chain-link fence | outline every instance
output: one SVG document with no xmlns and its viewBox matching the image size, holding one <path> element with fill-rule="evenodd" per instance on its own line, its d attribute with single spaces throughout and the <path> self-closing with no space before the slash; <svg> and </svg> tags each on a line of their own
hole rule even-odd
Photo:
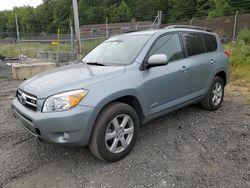
<svg viewBox="0 0 250 188">
<path fill-rule="evenodd" d="M 33 33 L 20 33 L 20 39 L 18 43 L 17 34 L 14 32 L 10 32 L 6 33 L 0 31 L 0 57 L 5 58 L 3 57 L 14 59 L 19 59 L 20 57 L 23 59 L 31 58 L 35 58 L 42 59 L 48 61 L 64 62 L 76 60 L 77 56 L 76 51 L 76 44 L 75 35 L 71 34 L 53 34 L 49 35 Z M 81 36 L 82 48 L 81 55 L 88 53 L 92 49 L 96 46 L 106 38 L 106 36 L 98 33 L 96 33 L 90 37 L 85 38 L 85 36 Z"/>
<path fill-rule="evenodd" d="M 38 33 L 20 33 L 20 40 L 18 41 L 16 30 L 12 32 L 0 32 L 0 54 L 2 58 L 5 57 L 7 58 L 24 60 L 28 58 L 36 59 L 36 58 L 48 61 L 63 62 L 73 61 L 77 59 L 77 43 L 75 35 L 73 33 L 63 34 L 58 33 L 47 35 L 42 32 L 38 34 Z M 126 23 L 102 24 L 88 25 L 80 27 L 81 33 L 81 56 L 87 53 L 103 41 L 111 36 L 132 31 L 137 30 L 144 30 L 152 28 L 152 22 L 132 22 L 134 21 Z"/>
</svg>

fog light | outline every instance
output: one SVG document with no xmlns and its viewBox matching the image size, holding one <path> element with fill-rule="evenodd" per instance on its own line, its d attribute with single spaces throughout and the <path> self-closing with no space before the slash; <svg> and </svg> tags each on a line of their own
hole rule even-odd
<svg viewBox="0 0 250 188">
<path fill-rule="evenodd" d="M 63 137 L 65 140 L 69 140 L 70 139 L 70 135 L 67 133 L 63 133 Z"/>
</svg>

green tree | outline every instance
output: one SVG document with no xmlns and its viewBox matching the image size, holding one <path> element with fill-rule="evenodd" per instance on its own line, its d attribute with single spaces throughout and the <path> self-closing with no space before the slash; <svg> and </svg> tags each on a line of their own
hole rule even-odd
<svg viewBox="0 0 250 188">
<path fill-rule="evenodd" d="M 131 7 L 132 15 L 132 17 L 138 19 L 136 20 L 144 21 L 149 20 L 153 21 L 157 15 L 157 11 L 160 10 L 162 10 L 165 16 L 163 17 L 168 19 L 170 7 L 170 1 L 160 0 L 129 0 L 128 3 L 129 7 Z"/>
<path fill-rule="evenodd" d="M 40 25 L 38 21 L 37 20 L 35 13 L 35 9 L 33 7 L 27 6 L 23 6 L 25 7 L 14 8 L 14 12 L 16 13 L 18 18 L 18 22 L 21 34 L 22 33 L 34 33 L 39 32 L 40 28 Z"/>
<path fill-rule="evenodd" d="M 194 16 L 195 18 L 206 17 L 214 17 L 219 16 L 232 15 L 239 11 L 239 13 L 245 13 L 250 12 L 250 0 L 167 0 L 91 0 L 78 0 L 80 25 L 88 24 L 105 23 L 105 19 L 107 16 L 110 22 L 127 22 L 134 18 L 137 20 L 142 21 L 148 20 L 153 21 L 157 15 L 158 10 L 163 10 L 163 22 L 174 22 L 182 20 L 189 20 Z M 56 33 L 58 28 L 60 28 L 62 33 L 69 33 L 69 20 L 73 20 L 72 0 L 43 0 L 43 3 L 36 8 L 28 7 L 22 7 L 16 8 L 12 11 L 0 11 L 0 32 L 16 33 L 14 13 L 18 15 L 19 26 L 22 33 L 35 33 L 39 34 L 46 33 Z"/>
<path fill-rule="evenodd" d="M 213 0 L 213 10 L 209 12 L 208 16 L 210 17 L 214 17 L 223 16 L 230 15 L 236 10 L 231 6 L 230 5 L 227 0 Z"/>
<path fill-rule="evenodd" d="M 53 0 L 45 0 L 43 4 L 39 5 L 36 9 L 36 15 L 38 19 L 38 23 L 39 22 L 41 26 L 40 30 L 41 29 L 40 33 L 44 33 L 42 32 L 49 33 L 55 33 L 57 27 L 53 26 L 53 10 L 54 4 Z"/>
<path fill-rule="evenodd" d="M 211 9 L 213 4 L 213 0 L 196 0 L 196 10 L 195 17 L 207 17 L 209 12 Z"/>
<path fill-rule="evenodd" d="M 171 21 L 182 20 L 190 19 L 194 16 L 196 15 L 196 1 L 192 0 L 172 0 L 171 3 L 172 10 L 170 15 L 170 19 Z"/>
<path fill-rule="evenodd" d="M 238 11 L 241 13 L 249 13 L 250 9 L 250 0 L 228 0 L 228 4 L 232 7 L 233 7 L 234 11 L 233 13 L 236 13 L 234 12 Z"/>
<path fill-rule="evenodd" d="M 10 32 L 14 33 L 16 31 L 15 20 L 15 15 L 13 11 L 9 11 L 7 15 L 8 19 L 8 22 L 7 20 L 6 25 L 8 32 Z"/>
<path fill-rule="evenodd" d="M 131 11 L 129 7 L 125 1 L 122 1 L 119 6 L 117 10 L 118 10 L 118 19 L 119 17 L 118 21 L 121 22 L 126 22 L 131 20 L 131 15 L 132 15 Z"/>
<path fill-rule="evenodd" d="M 8 11 L 3 11 L 1 12 L 0 13 L 0 32 L 6 32 L 7 31 L 7 27 L 6 23 L 8 22 Z"/>
<path fill-rule="evenodd" d="M 72 1 L 66 0 L 54 0 L 53 4 L 53 8 L 52 12 L 53 18 L 52 24 L 56 29 L 56 31 L 59 27 L 62 33 L 66 33 L 69 32 L 69 23 L 70 17 L 72 10 Z"/>
<path fill-rule="evenodd" d="M 97 24 L 104 23 L 105 21 L 105 12 L 104 7 L 93 7 L 95 6 L 91 7 L 86 10 L 87 16 L 86 15 L 87 19 L 87 20 L 84 22 L 89 24 L 94 23 L 99 23 Z"/>
<path fill-rule="evenodd" d="M 131 11 L 129 7 L 125 1 L 122 1 L 119 5 L 118 7 L 116 4 L 110 6 L 108 11 L 109 17 L 110 22 L 126 22 L 131 20 L 132 13 L 131 12 Z"/>
</svg>

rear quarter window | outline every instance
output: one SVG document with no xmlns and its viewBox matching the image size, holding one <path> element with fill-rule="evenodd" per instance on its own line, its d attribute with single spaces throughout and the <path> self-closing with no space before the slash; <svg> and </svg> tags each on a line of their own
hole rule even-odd
<svg viewBox="0 0 250 188">
<path fill-rule="evenodd" d="M 202 33 L 190 32 L 186 32 L 188 33 L 183 33 L 183 38 L 187 53 L 187 56 L 191 56 L 201 54 L 206 52 L 206 51 L 203 38 Z"/>
<path fill-rule="evenodd" d="M 204 35 L 203 33 L 206 48 L 207 52 L 212 52 L 216 51 L 218 47 L 217 42 L 216 36 L 214 35 L 204 33 Z"/>
</svg>

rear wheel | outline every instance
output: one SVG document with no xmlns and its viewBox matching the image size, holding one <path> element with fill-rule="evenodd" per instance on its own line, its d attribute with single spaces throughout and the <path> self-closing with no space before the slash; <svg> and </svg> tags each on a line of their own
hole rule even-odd
<svg viewBox="0 0 250 188">
<path fill-rule="evenodd" d="M 103 109 L 99 116 L 97 120 L 90 140 L 89 147 L 92 153 L 96 156 L 102 160 L 110 162 L 114 162 L 119 160 L 123 158 L 131 151 L 135 144 L 138 132 L 139 124 L 139 119 L 137 114 L 135 110 L 130 106 L 126 104 L 120 103 L 112 103 Z"/>
<path fill-rule="evenodd" d="M 219 109 L 223 101 L 224 95 L 224 84 L 223 80 L 219 77 L 215 77 L 209 90 L 207 95 L 206 96 L 201 102 L 202 107 L 206 109 L 211 111 L 215 111 L 215 110 Z"/>
</svg>

